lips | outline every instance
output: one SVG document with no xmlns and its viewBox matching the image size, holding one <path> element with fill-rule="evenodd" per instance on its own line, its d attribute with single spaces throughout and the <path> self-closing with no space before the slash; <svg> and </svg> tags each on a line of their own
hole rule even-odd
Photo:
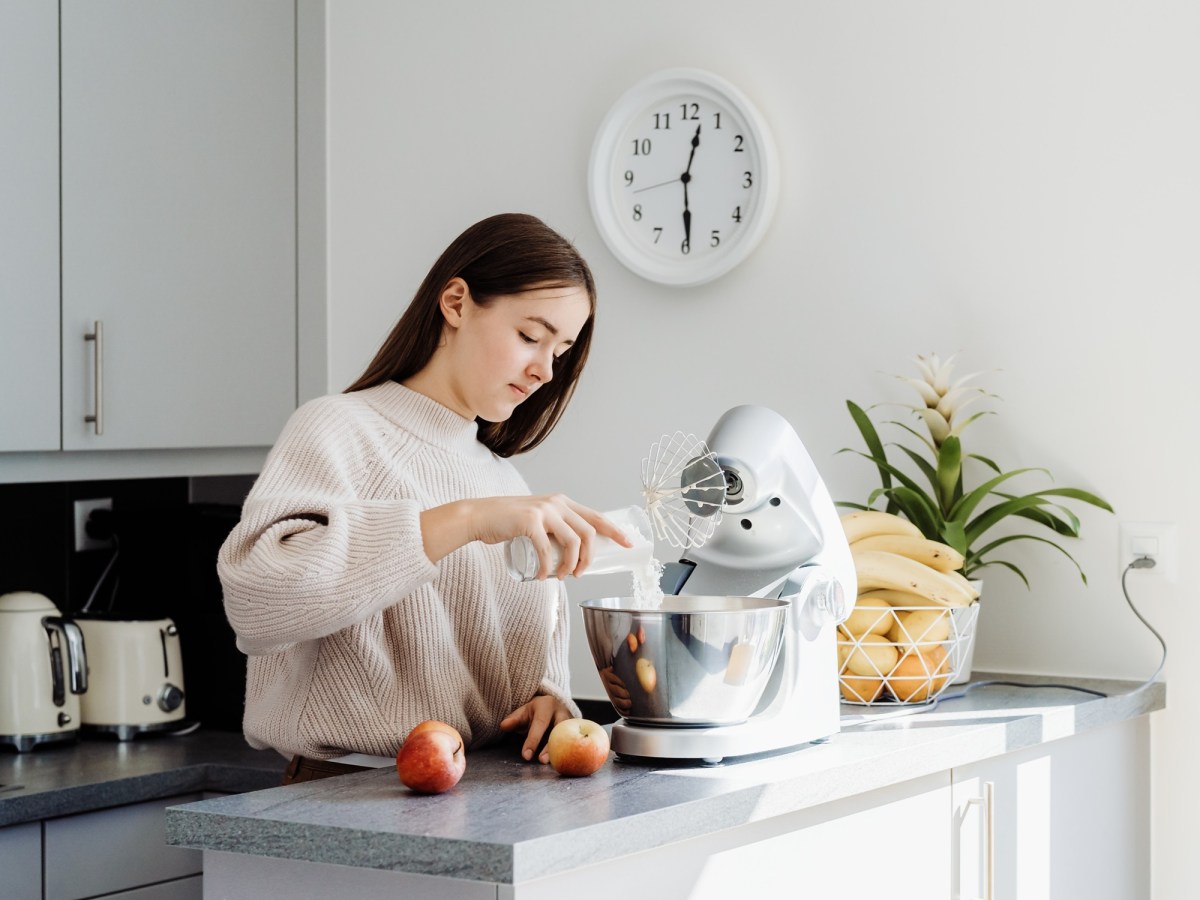
<svg viewBox="0 0 1200 900">
<path fill-rule="evenodd" d="M 523 398 L 528 396 L 533 391 L 533 387 L 526 388 L 514 383 L 513 383 L 508 386 L 512 388 L 517 395 Z"/>
</svg>

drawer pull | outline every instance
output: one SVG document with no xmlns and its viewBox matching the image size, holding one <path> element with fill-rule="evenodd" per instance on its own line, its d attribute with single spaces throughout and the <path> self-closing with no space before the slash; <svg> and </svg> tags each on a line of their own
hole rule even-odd
<svg viewBox="0 0 1200 900">
<path fill-rule="evenodd" d="M 103 371 L 104 365 L 103 342 L 103 322 L 97 319 L 94 323 L 94 330 L 84 336 L 85 341 L 94 341 L 93 372 L 94 400 L 94 414 L 85 416 L 85 422 L 94 424 L 95 435 L 99 436 L 103 434 Z"/>
</svg>

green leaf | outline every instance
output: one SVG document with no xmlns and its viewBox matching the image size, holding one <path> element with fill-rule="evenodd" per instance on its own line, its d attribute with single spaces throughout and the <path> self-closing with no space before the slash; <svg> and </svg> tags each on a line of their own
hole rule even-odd
<svg viewBox="0 0 1200 900">
<path fill-rule="evenodd" d="M 981 535 L 1000 521 L 1009 516 L 1015 514 L 1024 509 L 1044 505 L 1049 501 L 1035 494 L 1025 496 L 1012 499 L 989 508 L 967 524 L 966 532 L 969 544 L 974 544 Z"/>
<path fill-rule="evenodd" d="M 935 504 L 924 492 L 904 487 L 892 488 L 891 495 L 909 520 L 914 523 L 926 538 L 936 539 L 940 532 L 941 515 Z"/>
<path fill-rule="evenodd" d="M 1080 531 L 1080 521 L 1073 511 L 1063 505 L 1047 502 L 1044 507 L 1031 508 L 1015 514 L 1037 522 L 1064 536 L 1079 537 Z M 997 495 L 1010 499 L 1016 499 L 1015 495 L 1009 495 L 998 491 Z"/>
<path fill-rule="evenodd" d="M 1095 494 L 1080 489 L 1065 487 L 1060 488 L 1054 488 L 1039 492 L 1043 496 L 1061 496 L 1087 503 L 1111 513 L 1114 511 L 1110 504 Z"/>
<path fill-rule="evenodd" d="M 965 556 L 969 553 L 965 530 L 962 523 L 954 521 L 943 521 L 940 536 L 942 541 Z"/>
<path fill-rule="evenodd" d="M 976 556 L 981 557 L 987 553 L 1004 544 L 1019 540 L 1032 540 L 1047 544 L 1068 558 L 1078 571 L 1084 584 L 1088 583 L 1086 576 L 1080 565 L 1070 553 L 1056 542 L 1039 536 L 1026 534 L 1019 534 L 1006 536 L 990 543 L 977 551 Z"/>
<path fill-rule="evenodd" d="M 954 501 L 954 494 L 960 480 L 962 460 L 961 451 L 961 445 L 958 436 L 950 435 L 943 441 L 938 455 L 937 472 L 937 485 L 940 502 L 940 509 L 949 509 Z"/>
<path fill-rule="evenodd" d="M 937 473 L 933 465 L 912 449 L 900 444 L 892 444 L 897 448 L 904 452 L 923 473 L 928 480 L 932 491 L 936 492 L 938 488 Z"/>
<path fill-rule="evenodd" d="M 996 565 L 1005 567 L 1016 573 L 1024 583 L 1027 589 L 1031 587 L 1027 578 L 1021 570 L 1011 563 L 1004 561 L 989 561 L 976 564 L 972 570 L 973 573 L 990 566 Z M 969 577 L 977 577 L 972 574 L 964 573 Z"/>
<path fill-rule="evenodd" d="M 936 460 L 937 454 L 937 448 L 927 436 L 905 423 L 893 420 L 886 423 L 895 425 L 911 434 L 924 444 Z"/>
<path fill-rule="evenodd" d="M 888 473 L 908 489 L 924 495 L 926 494 L 915 481 L 906 473 L 885 460 L 873 459 L 877 466 Z M 878 490 L 891 497 L 891 493 L 894 489 L 889 480 L 889 485 Z M 872 458 L 867 454 L 859 451 L 854 451 L 866 458 Z M 925 498 L 931 505 L 936 506 L 932 500 L 927 497 Z"/>
<path fill-rule="evenodd" d="M 954 520 L 964 522 L 971 516 L 975 509 L 989 494 L 993 493 L 995 487 L 1014 476 L 1027 472 L 1037 470 L 1033 468 L 1022 468 L 1005 473 L 993 478 L 966 494 L 956 506 L 950 510 L 948 517 Z M 1015 499 L 1011 495 L 1003 495 Z"/>
<path fill-rule="evenodd" d="M 990 468 L 998 474 L 1002 474 L 1002 470 L 995 462 L 988 458 L 976 453 L 970 453 L 967 457 L 978 461 Z"/>
<path fill-rule="evenodd" d="M 884 448 L 872 421 L 863 409 L 852 401 L 847 400 L 846 405 L 870 453 L 871 458 L 877 463 L 886 459 Z M 880 467 L 879 472 L 882 483 L 886 486 L 890 485 L 890 477 L 888 472 Z"/>
</svg>

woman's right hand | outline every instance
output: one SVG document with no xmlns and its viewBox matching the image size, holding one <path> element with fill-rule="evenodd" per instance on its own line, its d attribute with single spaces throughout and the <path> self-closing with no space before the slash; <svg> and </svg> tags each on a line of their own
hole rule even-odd
<svg viewBox="0 0 1200 900">
<path fill-rule="evenodd" d="M 633 544 L 619 528 L 597 511 L 574 501 L 562 494 L 481 498 L 459 501 L 422 512 L 422 525 L 427 556 L 435 562 L 453 550 L 473 540 L 489 544 L 500 543 L 522 535 L 529 538 L 540 560 L 538 579 L 552 576 L 559 578 L 582 573 L 591 562 L 594 542 L 598 535 L 611 538 L 626 548 Z M 556 569 L 550 569 L 554 558 L 552 541 L 562 549 L 561 558 Z"/>
</svg>

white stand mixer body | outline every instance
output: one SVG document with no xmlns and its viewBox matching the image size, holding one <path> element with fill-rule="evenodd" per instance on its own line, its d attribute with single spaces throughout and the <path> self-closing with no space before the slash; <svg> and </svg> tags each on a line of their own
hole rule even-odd
<svg viewBox="0 0 1200 900">
<path fill-rule="evenodd" d="M 726 758 L 777 751 L 828 737 L 839 730 L 839 695 L 837 682 L 836 627 L 850 613 L 857 590 L 854 564 L 833 501 L 796 432 L 782 416 L 764 407 L 742 406 L 726 411 L 711 432 L 707 444 L 726 473 L 728 488 L 724 517 L 707 543 L 690 551 L 685 563 L 695 565 L 677 593 L 684 595 L 779 597 L 790 601 L 782 648 L 771 678 L 754 713 L 742 724 L 698 728 L 615 723 L 611 745 L 620 756 L 665 759 L 697 759 L 711 764 Z"/>
</svg>

